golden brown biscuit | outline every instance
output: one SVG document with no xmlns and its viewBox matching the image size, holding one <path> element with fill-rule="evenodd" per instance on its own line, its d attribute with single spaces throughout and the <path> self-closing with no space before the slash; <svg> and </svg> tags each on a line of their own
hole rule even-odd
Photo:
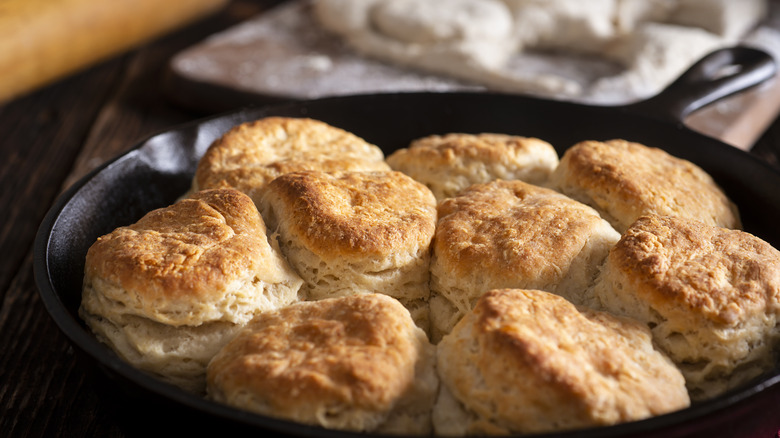
<svg viewBox="0 0 780 438">
<path fill-rule="evenodd" d="M 193 182 L 193 191 L 211 188 L 232 187 L 244 192 L 257 202 L 265 185 L 279 175 L 293 171 L 306 170 L 340 171 L 345 170 L 391 170 L 384 160 L 384 155 L 379 148 L 348 132 L 320 121 L 304 118 L 268 117 L 262 119 L 237 125 L 224 134 L 211 145 L 199 162 Z"/>
<path fill-rule="evenodd" d="M 552 186 L 571 197 L 594 207 L 621 233 L 635 220 L 645 214 L 669 215 L 692 218 L 709 224 L 730 228 L 740 228 L 741 224 L 736 207 L 707 173 L 693 163 L 670 155 L 662 150 L 623 140 L 614 140 L 606 142 L 585 141 L 575 145 L 565 152 L 558 167 L 551 178 Z"/>
<path fill-rule="evenodd" d="M 431 429 L 430 414 L 438 385 L 434 367 L 434 349 L 421 329 L 415 326 L 408 311 L 397 301 L 382 294 L 359 293 L 348 296 L 311 302 L 301 302 L 276 311 L 260 314 L 212 360 L 208 369 L 208 391 L 211 399 L 243 409 L 263 414 L 334 429 L 401 434 L 429 434 Z"/>
<path fill-rule="evenodd" d="M 455 195 L 462 190 L 475 183 L 485 183 L 496 179 L 511 180 L 519 180 L 538 185 L 544 184 L 558 164 L 558 155 L 552 145 L 539 139 L 491 133 L 473 134 L 452 133 L 442 136 L 434 135 L 413 141 L 408 148 L 398 150 L 386 158 L 392 169 L 403 172 L 429 187 L 439 201 Z"/>
<path fill-rule="evenodd" d="M 587 292 L 611 246 L 620 238 L 619 234 L 591 208 L 554 191 L 518 181 L 497 181 L 471 186 L 459 195 L 441 202 L 438 207 L 438 220 L 431 264 L 431 304 L 432 335 L 435 342 L 472 308 L 477 299 L 487 290 L 501 288 L 538 289 L 556 293 L 578 304 L 584 304 L 588 299 Z"/>
<path fill-rule="evenodd" d="M 231 189 L 219 189 L 200 192 L 171 206 L 150 212 L 133 225 L 119 228 L 97 240 L 87 252 L 80 314 L 95 333 L 129 363 L 187 389 L 197 391 L 205 389 L 205 369 L 209 360 L 228 339 L 257 313 L 295 302 L 302 281 L 268 242 L 263 222 L 252 201 L 241 192 Z"/>
<path fill-rule="evenodd" d="M 475 307 L 437 346 L 437 365 L 442 387 L 433 414 L 435 432 L 440 435 L 505 434 L 547 432 L 613 424 L 641 419 L 688 407 L 689 401 L 682 375 L 664 355 L 654 349 L 649 331 L 638 322 L 585 308 L 578 308 L 559 296 L 544 292 L 528 290 L 493 290 L 484 294 Z"/>
<path fill-rule="evenodd" d="M 435 199 L 426 187 L 400 172 L 349 172 L 338 175 L 317 171 L 286 173 L 270 183 L 260 203 L 269 228 L 278 235 L 281 248 L 287 259 L 305 281 L 302 291 L 310 299 L 329 298 L 363 290 L 385 294 L 400 300 L 412 310 L 418 306 L 421 313 L 413 315 L 424 326 L 427 312 L 430 248 L 436 221 Z"/>
<path fill-rule="evenodd" d="M 611 252 L 594 293 L 603 308 L 614 313 L 630 316 L 650 325 L 655 341 L 682 370 L 693 399 L 711 397 L 736 386 L 774 366 L 773 355 L 777 351 L 780 337 L 780 252 L 758 238 L 745 232 L 717 227 L 686 219 L 651 215 L 640 218 L 626 232 Z"/>
</svg>

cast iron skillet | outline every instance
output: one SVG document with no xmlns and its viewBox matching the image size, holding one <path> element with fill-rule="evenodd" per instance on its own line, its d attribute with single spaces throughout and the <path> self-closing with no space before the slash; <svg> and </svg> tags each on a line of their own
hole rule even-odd
<svg viewBox="0 0 780 438">
<path fill-rule="evenodd" d="M 213 140 L 235 124 L 271 115 L 312 117 L 350 131 L 382 147 L 388 153 L 426 135 L 453 132 L 496 132 L 538 137 L 553 143 L 560 153 L 579 140 L 622 138 L 661 148 L 698 164 L 710 173 L 740 208 L 745 228 L 780 248 L 780 173 L 755 157 L 683 127 L 681 121 L 687 114 L 719 98 L 757 84 L 774 75 L 776 66 L 768 54 L 752 49 L 732 47 L 709 55 L 658 96 L 631 106 L 598 107 L 512 95 L 477 93 L 423 93 L 349 96 L 246 109 L 191 123 L 151 137 L 82 179 L 59 198 L 41 224 L 35 244 L 35 277 L 42 299 L 51 316 L 81 354 L 84 366 L 95 366 L 97 386 L 128 431 L 146 432 L 153 419 L 163 420 L 175 433 L 185 430 L 244 431 L 327 438 L 359 435 L 311 427 L 243 412 L 205 400 L 161 382 L 129 366 L 94 338 L 77 316 L 86 250 L 99 236 L 133 222 L 152 209 L 170 204 L 188 188 L 198 159 Z M 556 434 L 565 437 L 588 437 L 775 436 L 780 426 L 780 367 L 750 384 L 678 412 L 626 424 Z"/>
</svg>

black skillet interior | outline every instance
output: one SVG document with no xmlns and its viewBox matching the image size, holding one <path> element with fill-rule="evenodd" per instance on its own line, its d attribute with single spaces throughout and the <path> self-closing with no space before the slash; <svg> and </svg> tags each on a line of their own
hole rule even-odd
<svg viewBox="0 0 780 438">
<path fill-rule="evenodd" d="M 180 412 L 190 425 L 257 429 L 292 435 L 325 437 L 346 436 L 352 434 L 323 430 L 245 413 L 201 399 L 160 382 L 127 365 L 94 338 L 78 317 L 85 253 L 97 237 L 123 225 L 130 224 L 150 210 L 170 204 L 188 188 L 196 163 L 212 141 L 235 124 L 271 115 L 315 118 L 352 132 L 381 147 L 387 154 L 422 136 L 452 132 L 497 132 L 542 138 L 555 145 L 560 154 L 577 141 L 621 138 L 664 149 L 676 156 L 690 160 L 709 172 L 740 208 L 745 229 L 780 248 L 780 172 L 748 154 L 687 129 L 678 124 L 637 115 L 631 108 L 597 107 L 504 94 L 456 94 L 416 93 L 341 97 L 244 110 L 196 122 L 156 135 L 81 180 L 59 198 L 41 225 L 35 246 L 35 276 L 43 301 L 51 316 L 89 363 L 97 366 L 121 400 L 141 400 L 147 406 L 165 405 L 166 412 Z M 780 368 L 751 384 L 680 412 L 622 425 L 558 434 L 579 437 L 648 436 L 743 436 L 749 427 L 757 433 L 776 433 L 780 425 Z"/>
</svg>

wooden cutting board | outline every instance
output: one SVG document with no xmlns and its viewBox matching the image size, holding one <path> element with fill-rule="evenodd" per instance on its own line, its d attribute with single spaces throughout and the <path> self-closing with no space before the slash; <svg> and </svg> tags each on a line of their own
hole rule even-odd
<svg viewBox="0 0 780 438">
<path fill-rule="evenodd" d="M 336 95 L 404 91 L 455 91 L 484 89 L 448 78 L 405 69 L 362 57 L 352 52 L 338 39 L 320 29 L 307 12 L 306 0 L 289 2 L 218 34 L 180 53 L 171 60 L 165 83 L 166 91 L 172 99 L 185 106 L 210 111 L 231 109 L 243 105 L 294 99 L 308 99 Z M 690 116 L 685 122 L 691 128 L 743 149 L 749 149 L 780 113 L 780 78 L 776 78 L 754 89 L 721 101 Z M 765 25 L 780 32 L 780 8 L 774 0 L 772 12 Z M 608 67 L 594 65 L 594 70 L 609 73 Z"/>
<path fill-rule="evenodd" d="M 0 3 L 0 102 L 20 95 L 164 33 L 216 10 L 225 4 L 226 0 L 3 0 Z"/>
</svg>

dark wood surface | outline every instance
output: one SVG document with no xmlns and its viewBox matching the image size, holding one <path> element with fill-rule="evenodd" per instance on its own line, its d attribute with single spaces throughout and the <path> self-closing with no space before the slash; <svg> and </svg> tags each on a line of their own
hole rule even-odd
<svg viewBox="0 0 780 438">
<path fill-rule="evenodd" d="M 213 33 L 246 19 L 268 7 L 267 2 L 236 0 L 219 13 L 30 94 L 0 105 L 0 255 L 0 437 L 24 437 L 81 436 L 123 437 L 131 434 L 113 420 L 116 406 L 102 403 L 95 380 L 76 358 L 75 352 L 48 315 L 38 296 L 33 277 L 32 248 L 37 227 L 56 198 L 66 187 L 100 163 L 126 150 L 147 136 L 171 126 L 204 116 L 173 105 L 166 99 L 161 85 L 167 63 L 171 56 Z"/>
<path fill-rule="evenodd" d="M 0 299 L 0 437 L 75 436 L 124 437 L 135 433 L 115 420 L 117 404 L 102 403 L 100 382 L 76 359 L 76 353 L 51 320 L 39 299 L 33 277 L 33 243 L 37 227 L 56 198 L 66 187 L 100 163 L 126 150 L 147 136 L 177 124 L 199 118 L 206 114 L 177 107 L 164 94 L 161 86 L 166 64 L 174 54 L 213 33 L 261 12 L 269 6 L 269 2 L 243 0 L 234 2 L 218 14 L 30 94 L 0 105 L 0 203 L 2 219 L 0 223 Z M 777 120 L 751 151 L 776 166 L 780 153 L 780 120 Z"/>
</svg>

